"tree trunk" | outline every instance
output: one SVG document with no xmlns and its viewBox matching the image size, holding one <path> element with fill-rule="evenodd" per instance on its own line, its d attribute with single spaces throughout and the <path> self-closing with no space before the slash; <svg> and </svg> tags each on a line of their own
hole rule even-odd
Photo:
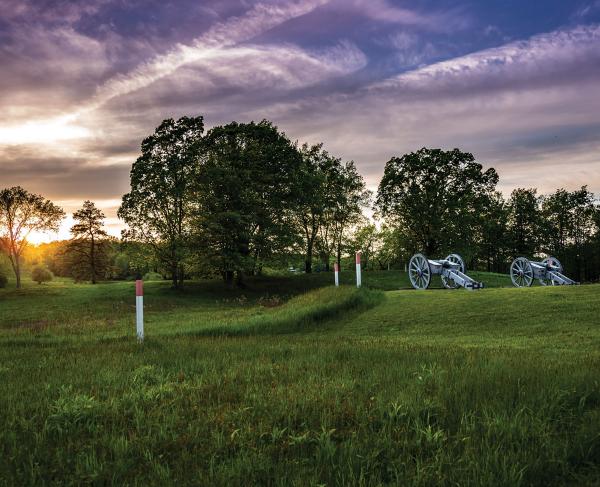
<svg viewBox="0 0 600 487">
<path fill-rule="evenodd" d="M 93 236 L 91 239 L 90 256 L 91 278 L 91 280 L 92 284 L 96 284 L 96 276 L 95 255 L 95 244 Z"/>
<path fill-rule="evenodd" d="M 309 241 L 307 245 L 307 247 L 305 257 L 305 272 L 308 273 L 312 273 L 312 266 L 313 246 L 313 242 Z"/>
<path fill-rule="evenodd" d="M 234 276 L 234 272 L 229 270 L 228 270 L 223 272 L 223 276 L 227 289 L 233 289 Z"/>
<path fill-rule="evenodd" d="M 178 276 L 178 286 L 180 289 L 183 288 L 184 284 L 184 271 L 183 264 L 181 264 L 179 265 Z"/>
<path fill-rule="evenodd" d="M 172 288 L 174 289 L 178 289 L 179 285 L 178 276 L 178 267 L 177 263 L 173 263 L 171 266 L 172 280 Z"/>
<path fill-rule="evenodd" d="M 330 271 L 330 267 L 329 256 L 328 254 L 327 256 L 324 260 L 324 267 L 326 272 L 328 272 Z"/>
<path fill-rule="evenodd" d="M 237 287 L 241 288 L 245 288 L 246 286 L 244 280 L 244 275 L 243 271 L 239 270 L 236 273 L 236 283 Z"/>
</svg>

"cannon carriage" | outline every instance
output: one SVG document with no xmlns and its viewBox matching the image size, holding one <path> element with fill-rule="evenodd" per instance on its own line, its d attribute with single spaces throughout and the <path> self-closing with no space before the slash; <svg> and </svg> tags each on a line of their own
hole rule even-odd
<svg viewBox="0 0 600 487">
<path fill-rule="evenodd" d="M 409 262 L 408 269 L 409 278 L 412 284 L 415 289 L 427 289 L 431 282 L 432 275 L 440 275 L 444 287 L 448 289 L 454 289 L 459 287 L 463 287 L 469 290 L 480 289 L 484 287 L 483 283 L 474 280 L 465 274 L 465 265 L 463 259 L 457 254 L 450 254 L 444 259 L 436 260 L 432 260 L 420 253 L 412 256 Z"/>
<path fill-rule="evenodd" d="M 559 260 L 550 256 L 539 262 L 531 261 L 524 257 L 518 257 L 512 263 L 510 269 L 510 274 L 513 285 L 517 287 L 530 287 L 533 283 L 534 279 L 537 279 L 541 285 L 574 285 L 579 283 L 562 274 L 563 267 Z"/>
</svg>

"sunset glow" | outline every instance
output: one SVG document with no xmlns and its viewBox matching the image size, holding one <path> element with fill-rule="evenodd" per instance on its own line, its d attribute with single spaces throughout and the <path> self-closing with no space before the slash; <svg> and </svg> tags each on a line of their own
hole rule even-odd
<svg viewBox="0 0 600 487">
<path fill-rule="evenodd" d="M 22 124 L 14 126 L 0 126 L 0 144 L 7 146 L 21 146 L 33 144 L 49 144 L 83 138 L 90 135 L 90 131 L 82 127 L 74 125 L 69 122 L 67 117 L 59 117 L 59 118 L 47 120 L 26 122 Z"/>
</svg>

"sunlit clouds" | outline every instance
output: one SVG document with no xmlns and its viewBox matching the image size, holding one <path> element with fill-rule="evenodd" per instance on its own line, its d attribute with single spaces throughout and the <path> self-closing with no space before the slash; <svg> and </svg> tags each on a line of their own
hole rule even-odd
<svg viewBox="0 0 600 487">
<path fill-rule="evenodd" d="M 595 1 L 549 2 L 540 8 L 526 4 L 447 2 L 430 0 L 421 2 L 341 0 L 167 2 L 105 1 L 56 3 L 0 1 L 0 107 L 4 116 L 0 122 L 0 188 L 18 184 L 54 200 L 70 213 L 90 198 L 109 216 L 110 231 L 117 236 L 121 227 L 116 217 L 120 195 L 127 191 L 129 170 L 138 153 L 141 140 L 165 118 L 202 114 L 208 127 L 233 120 L 270 119 L 296 141 L 323 142 L 330 152 L 355 161 L 372 189 L 376 186 L 388 158 L 423 147 L 462 148 L 499 171 L 503 192 L 519 186 L 537 186 L 542 192 L 588 184 L 591 190 L 600 193 L 600 9 Z M 66 222 L 59 236 L 69 236 Z"/>
<path fill-rule="evenodd" d="M 30 121 L 12 126 L 9 125 L 0 127 L 0 144 L 5 145 L 49 144 L 83 138 L 90 135 L 90 131 L 86 128 L 74 125 L 68 121 L 70 117 L 58 117 L 54 119 L 35 121 Z"/>
</svg>

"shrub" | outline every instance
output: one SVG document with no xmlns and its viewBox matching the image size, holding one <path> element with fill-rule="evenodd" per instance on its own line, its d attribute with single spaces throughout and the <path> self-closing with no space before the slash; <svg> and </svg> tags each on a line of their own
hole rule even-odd
<svg viewBox="0 0 600 487">
<path fill-rule="evenodd" d="M 43 267 L 35 267 L 32 272 L 32 279 L 39 284 L 51 281 L 53 277 L 52 273 L 47 269 Z"/>
<path fill-rule="evenodd" d="M 151 272 L 147 272 L 143 277 L 143 281 L 158 281 L 163 280 L 163 278 L 161 274 L 155 272 L 149 271 Z"/>
<path fill-rule="evenodd" d="M 8 282 L 7 276 L 4 274 L 2 270 L 0 270 L 0 288 L 5 288 Z"/>
</svg>

